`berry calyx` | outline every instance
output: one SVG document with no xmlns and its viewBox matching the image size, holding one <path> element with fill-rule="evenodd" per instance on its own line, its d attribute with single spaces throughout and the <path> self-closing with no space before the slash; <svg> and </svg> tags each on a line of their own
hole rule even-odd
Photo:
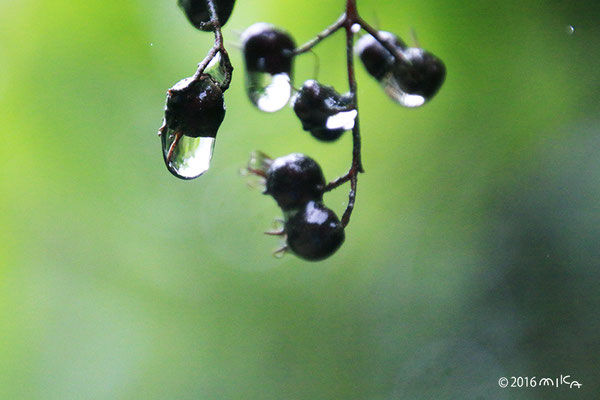
<svg viewBox="0 0 600 400">
<path fill-rule="evenodd" d="M 198 29 L 204 31 L 213 31 L 214 27 L 211 23 L 211 17 L 206 0 L 178 0 L 178 4 L 183 10 L 191 24 Z M 214 2 L 220 25 L 224 26 L 231 15 L 236 0 L 215 0 Z"/>
<path fill-rule="evenodd" d="M 248 72 L 256 72 L 267 73 L 274 75 L 281 73 L 290 74 L 292 69 L 293 51 L 296 47 L 293 38 L 286 32 L 267 23 L 256 23 L 248 28 L 243 33 L 241 37 L 243 45 L 243 52 L 246 64 L 246 68 Z"/>
<path fill-rule="evenodd" d="M 357 112 L 351 107 L 352 99 L 349 95 L 340 95 L 333 87 L 325 86 L 314 80 L 308 80 L 303 85 L 294 98 L 293 103 L 293 107 L 296 114 L 302 123 L 303 129 L 310 132 L 316 138 L 323 141 L 333 141 L 338 139 L 345 130 L 352 129 Z"/>
<path fill-rule="evenodd" d="M 323 189 L 325 185 L 325 179 L 322 170 L 316 161 L 311 158 L 299 153 L 293 153 L 288 155 L 274 159 L 269 165 L 265 175 L 266 181 L 266 187 L 265 194 L 271 195 L 284 212 L 297 209 L 301 207 L 309 201 L 321 201 L 323 197 Z"/>
<path fill-rule="evenodd" d="M 284 227 L 284 231 L 287 236 L 287 246 L 293 253 L 299 257 L 309 261 L 318 261 L 327 258 L 336 252 L 344 242 L 345 238 L 345 234 L 344 229 L 335 213 L 326 207 L 320 201 L 309 201 L 299 210 L 290 216 L 285 222 Z"/>
<path fill-rule="evenodd" d="M 220 88 L 208 75 L 204 75 L 200 79 L 186 78 L 180 81 L 168 90 L 165 111 L 165 124 L 166 128 L 190 137 L 215 137 L 225 115 L 225 106 L 223 94 Z"/>
</svg>

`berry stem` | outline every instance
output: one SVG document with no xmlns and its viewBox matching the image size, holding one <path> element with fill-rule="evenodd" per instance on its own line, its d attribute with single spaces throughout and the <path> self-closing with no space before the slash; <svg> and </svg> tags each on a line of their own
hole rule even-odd
<svg viewBox="0 0 600 400">
<path fill-rule="evenodd" d="M 225 80 L 219 85 L 222 91 L 228 90 L 232 78 L 233 68 L 227 50 L 225 49 L 223 36 L 222 34 L 221 25 L 216 11 L 215 0 L 206 0 L 207 5 L 210 13 L 210 23 L 214 29 L 215 40 L 213 46 L 206 56 L 198 65 L 196 72 L 193 76 L 193 80 L 198 80 L 202 77 L 207 66 L 219 52 L 221 55 L 221 61 L 225 71 Z"/>
<path fill-rule="evenodd" d="M 356 110 L 357 114 L 352 132 L 353 145 L 352 158 L 352 163 L 348 173 L 331 182 L 323 188 L 323 192 L 329 192 L 349 181 L 351 185 L 348 204 L 341 220 L 342 226 L 345 228 L 349 223 L 351 215 L 353 211 L 356 199 L 358 174 L 364 172 L 361 155 L 361 145 L 360 126 L 358 108 L 357 84 L 355 76 L 354 59 L 354 35 L 353 26 L 358 23 L 361 27 L 363 22 L 358 12 L 356 0 L 346 0 L 346 6 L 345 13 L 332 25 L 319 34 L 313 39 L 295 50 L 295 55 L 301 54 L 311 50 L 316 45 L 326 38 L 330 36 L 339 29 L 343 27 L 346 33 L 346 47 L 347 71 L 349 87 L 349 91 L 352 98 L 352 108 Z"/>
<path fill-rule="evenodd" d="M 330 36 L 338 30 L 343 27 L 346 22 L 347 17 L 345 12 L 336 22 L 317 35 L 312 39 L 303 45 L 299 47 L 294 50 L 294 55 L 299 55 L 305 53 L 309 51 L 319 43 L 323 40 Z"/>
<path fill-rule="evenodd" d="M 405 62 L 412 63 L 405 55 L 398 51 L 398 49 L 390 43 L 384 40 L 379 34 L 378 30 L 373 27 L 367 22 L 359 16 L 356 21 L 360 26 L 363 29 L 377 40 L 385 49 L 389 51 L 396 60 Z M 399 39 L 401 48 L 406 48 L 407 46 L 404 42 Z"/>
</svg>

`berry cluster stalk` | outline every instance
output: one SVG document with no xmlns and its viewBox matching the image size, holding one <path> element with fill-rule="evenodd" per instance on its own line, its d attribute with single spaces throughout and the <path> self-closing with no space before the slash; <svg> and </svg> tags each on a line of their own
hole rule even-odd
<svg viewBox="0 0 600 400">
<path fill-rule="evenodd" d="M 406 57 L 401 53 L 390 43 L 382 39 L 378 31 L 361 18 L 358 12 L 356 0 L 346 0 L 346 6 L 344 14 L 334 23 L 308 42 L 295 50 L 296 55 L 302 54 L 311 51 L 316 45 L 342 28 L 344 27 L 346 34 L 347 71 L 350 94 L 353 102 L 352 107 L 358 111 L 357 86 L 355 75 L 354 60 L 354 37 L 355 33 L 353 27 L 357 25 L 369 33 L 387 50 L 398 60 L 406 60 Z M 349 194 L 349 198 L 347 207 L 341 219 L 342 226 L 346 227 L 349 223 L 356 199 L 358 174 L 364 172 L 361 157 L 361 141 L 359 115 L 357 114 L 352 132 L 353 143 L 352 160 L 351 166 L 348 172 L 344 175 L 331 182 L 324 188 L 324 192 L 328 192 L 336 188 L 349 181 L 351 186 Z"/>
</svg>

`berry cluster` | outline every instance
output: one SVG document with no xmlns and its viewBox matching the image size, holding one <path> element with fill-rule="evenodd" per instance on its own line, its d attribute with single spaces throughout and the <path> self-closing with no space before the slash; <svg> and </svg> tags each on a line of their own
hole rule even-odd
<svg viewBox="0 0 600 400">
<path fill-rule="evenodd" d="M 389 32 L 376 30 L 359 15 L 356 0 L 346 0 L 345 11 L 337 21 L 304 45 L 298 47 L 289 32 L 267 23 L 255 23 L 241 34 L 242 48 L 246 68 L 245 81 L 247 94 L 252 104 L 263 112 L 276 112 L 290 103 L 303 128 L 319 141 L 334 142 L 346 131 L 352 131 L 352 163 L 347 173 L 327 184 L 322 171 L 316 161 L 304 155 L 296 153 L 272 160 L 259 152 L 254 153 L 246 171 L 264 179 L 265 193 L 274 198 L 284 214 L 284 230 L 272 233 L 286 237 L 286 246 L 278 252 L 288 250 L 306 260 L 319 260 L 329 257 L 342 245 L 355 203 L 358 174 L 364 172 L 361 157 L 361 141 L 354 56 L 358 56 L 368 73 L 379 82 L 387 95 L 400 105 L 411 108 L 422 106 L 436 94 L 445 80 L 445 66 L 439 58 L 419 47 L 409 47 L 397 36 Z M 182 179 L 196 178 L 208 170 L 217 131 L 225 115 L 223 94 L 229 86 L 233 69 L 223 43 L 221 27 L 229 18 L 234 6 L 234 0 L 177 0 L 190 22 L 199 30 L 215 32 L 215 44 L 192 77 L 182 80 L 169 90 L 163 124 L 160 130 L 164 160 L 170 172 Z M 319 43 L 341 29 L 345 30 L 349 92 L 343 94 L 315 80 L 308 80 L 296 91 L 293 85 L 294 58 L 310 51 Z M 350 181 L 349 201 L 341 219 L 323 204 L 323 195 Z M 354 38 L 361 29 L 366 32 L 354 46 Z"/>
<path fill-rule="evenodd" d="M 305 260 L 316 261 L 329 257 L 341 246 L 345 238 L 344 229 L 335 213 L 323 204 L 323 191 L 326 184 L 322 169 L 316 161 L 302 154 L 294 153 L 273 160 L 262 153 L 256 152 L 252 155 L 248 168 L 249 172 L 264 178 L 265 189 L 264 194 L 272 196 L 282 210 L 284 218 L 284 230 L 266 233 L 286 237 L 286 245 L 276 252 L 280 254 L 288 250 Z"/>
</svg>

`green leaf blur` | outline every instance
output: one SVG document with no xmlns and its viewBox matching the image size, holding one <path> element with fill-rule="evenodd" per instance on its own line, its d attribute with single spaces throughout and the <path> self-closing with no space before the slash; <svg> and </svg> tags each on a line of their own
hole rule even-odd
<svg viewBox="0 0 600 400">
<path fill-rule="evenodd" d="M 232 88 L 226 93 L 227 115 L 219 132 L 211 170 L 195 181 L 183 182 L 170 175 L 163 164 L 158 136 L 167 88 L 192 73 L 213 42 L 210 34 L 195 31 L 173 1 L 133 1 L 5 0 L 0 3 L 0 103 L 3 138 L 0 155 L 0 399 L 238 399 L 255 400 L 518 399 L 591 398 L 599 392 L 600 226 L 600 4 L 596 1 L 358 1 L 362 16 L 412 43 L 411 28 L 415 29 L 420 45 L 445 60 L 448 79 L 435 99 L 419 110 L 401 108 L 388 99 L 371 77 L 358 67 L 359 100 L 366 174 L 360 174 L 357 203 L 344 246 L 335 256 L 321 263 L 306 263 L 290 255 L 279 261 L 270 255 L 280 242 L 263 234 L 280 214 L 273 200 L 248 187 L 238 172 L 254 149 L 275 156 L 302 151 L 319 161 L 329 180 L 346 172 L 351 160 L 350 134 L 333 144 L 319 143 L 303 130 L 291 109 L 266 115 L 253 109 L 245 95 L 238 33 L 254 22 L 267 21 L 286 28 L 301 44 L 335 20 L 342 11 L 344 1 L 238 1 L 224 32 L 235 68 Z M 338 34 L 319 45 L 320 81 L 346 91 L 343 36 Z M 552 388 L 500 389 L 497 382 L 501 376 L 558 377 L 563 373 L 584 384 L 581 389 Z M 296 86 L 313 77 L 315 58 L 308 54 L 297 61 Z M 325 197 L 327 205 L 341 214 L 347 200 L 347 186 Z"/>
</svg>

